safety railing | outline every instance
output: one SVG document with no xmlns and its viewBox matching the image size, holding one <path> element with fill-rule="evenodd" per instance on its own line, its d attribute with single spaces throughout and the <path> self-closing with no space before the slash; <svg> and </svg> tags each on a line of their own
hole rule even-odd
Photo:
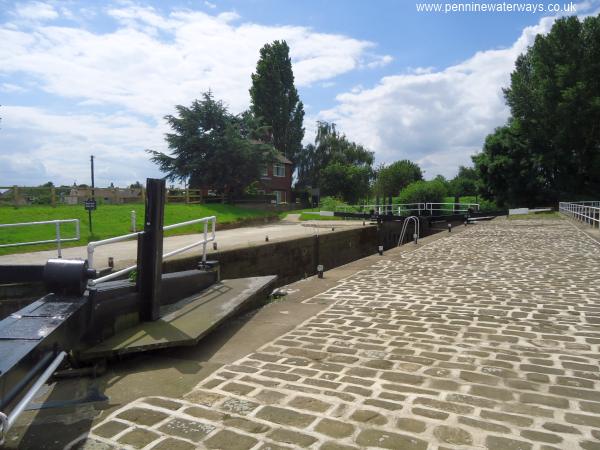
<svg viewBox="0 0 600 450">
<path fill-rule="evenodd" d="M 76 241 L 80 240 L 80 219 L 58 219 L 55 220 L 31 222 L 0 224 L 0 228 L 7 228 L 27 226 L 45 225 L 54 224 L 55 226 L 55 239 L 51 239 L 38 241 L 31 241 L 15 243 L 1 244 L 0 248 L 7 247 L 42 244 L 52 243 L 56 243 L 58 257 L 61 258 L 62 254 L 61 243 L 64 242 Z M 75 237 L 71 238 L 62 238 L 60 226 L 65 223 L 75 223 Z"/>
<path fill-rule="evenodd" d="M 594 227 L 598 227 L 600 230 L 600 201 L 584 201 L 580 202 L 559 202 L 559 212 L 560 212 L 572 218 L 588 224 Z"/>
<path fill-rule="evenodd" d="M 430 216 L 435 214 L 433 213 L 444 213 L 448 214 L 465 213 L 471 211 L 479 211 L 480 205 L 477 203 L 409 203 L 407 204 L 401 204 L 395 205 L 398 210 L 398 215 L 403 215 L 406 213 L 412 213 L 417 212 L 418 215 L 422 215 L 424 212 L 428 212 Z"/>
<path fill-rule="evenodd" d="M 414 227 L 413 239 L 416 245 L 419 239 L 420 231 L 420 225 L 418 217 L 414 216 L 410 216 L 404 220 L 401 231 L 397 246 L 402 245 L 409 223 L 413 221 Z"/>
<path fill-rule="evenodd" d="M 163 259 L 185 252 L 195 247 L 202 246 L 202 262 L 206 263 L 206 248 L 208 243 L 216 241 L 215 232 L 216 234 L 216 216 L 211 216 L 170 225 L 162 227 L 164 231 L 201 223 L 203 223 L 203 239 L 183 247 L 163 254 Z M 145 234 L 141 231 L 99 241 L 92 242 L 88 243 L 87 252 L 88 267 L 92 268 L 94 263 L 94 251 L 97 247 L 127 240 Z M 137 268 L 137 264 L 114 272 L 102 277 L 88 281 L 91 286 L 114 279 L 118 278 L 129 273 Z M 209 234 L 208 226 L 210 222 L 211 229 Z"/>
<path fill-rule="evenodd" d="M 335 211 L 342 212 L 366 212 L 373 211 L 379 215 L 396 214 L 400 215 L 413 214 L 422 215 L 427 212 L 431 215 L 438 212 L 452 213 L 465 213 L 471 210 L 475 211 L 479 211 L 480 207 L 479 203 L 428 203 L 422 202 L 418 203 L 392 204 L 394 205 L 384 204 L 378 205 L 374 204 L 366 205 L 344 205 L 336 206 Z"/>
<path fill-rule="evenodd" d="M 398 215 L 402 215 L 409 214 L 416 212 L 419 217 L 426 208 L 426 203 L 408 203 L 406 204 L 398 204 L 394 206 L 396 206 Z"/>
<path fill-rule="evenodd" d="M 477 203 L 425 203 L 425 210 L 429 211 L 432 215 L 434 211 L 439 211 L 451 213 L 465 213 L 471 210 L 475 211 L 479 211 L 480 205 Z"/>
<path fill-rule="evenodd" d="M 66 356 L 66 352 L 62 351 L 56 355 L 52 361 L 15 407 L 9 415 L 0 412 L 0 447 L 4 444 L 7 432 L 14 424 L 18 418 L 40 389 L 48 380 Z"/>
</svg>

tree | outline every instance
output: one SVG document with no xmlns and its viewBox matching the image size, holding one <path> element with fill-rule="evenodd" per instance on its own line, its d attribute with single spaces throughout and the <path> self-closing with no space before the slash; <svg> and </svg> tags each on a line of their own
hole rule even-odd
<svg viewBox="0 0 600 450">
<path fill-rule="evenodd" d="M 477 195 L 478 177 L 478 173 L 476 169 L 471 167 L 459 166 L 458 174 L 449 182 L 449 193 L 455 197 L 468 196 L 473 196 Z"/>
<path fill-rule="evenodd" d="M 407 160 L 401 160 L 379 169 L 377 173 L 377 177 L 375 185 L 375 191 L 384 197 L 397 196 L 400 191 L 409 184 L 415 181 L 421 180 L 423 177 L 421 169 L 417 164 Z"/>
<path fill-rule="evenodd" d="M 496 129 L 494 133 L 487 136 L 482 153 L 472 157 L 479 175 L 483 182 L 479 189 L 483 197 L 487 199 L 495 199 L 499 206 L 514 205 L 534 206 L 542 204 L 548 200 L 547 196 L 551 189 L 541 164 L 541 158 L 532 149 L 532 145 L 520 131 L 517 124 L 513 122 L 506 126 Z"/>
<path fill-rule="evenodd" d="M 428 181 L 422 180 L 416 181 L 408 185 L 400 192 L 398 201 L 400 204 L 423 203 L 442 203 L 446 194 L 446 187 L 440 179 L 436 179 Z"/>
<path fill-rule="evenodd" d="M 538 35 L 529 50 L 517 58 L 510 85 L 503 93 L 512 115 L 506 126 L 500 128 L 487 138 L 482 153 L 473 158 L 482 182 L 482 195 L 493 197 L 499 203 L 511 205 L 525 202 L 530 205 L 551 203 L 563 198 L 597 194 L 600 189 L 600 88 L 600 15 L 580 21 L 577 17 L 561 18 L 555 22 L 547 36 Z"/>
<path fill-rule="evenodd" d="M 302 140 L 304 136 L 303 120 L 304 116 L 304 109 L 294 85 L 294 78 L 288 44 L 284 41 L 275 41 L 271 44 L 265 44 L 260 51 L 260 57 L 257 63 L 256 72 L 252 74 L 252 85 L 250 89 L 251 103 L 251 110 L 254 115 L 270 127 L 272 135 L 272 145 L 295 164 L 302 147 Z"/>
<path fill-rule="evenodd" d="M 372 173 L 369 166 L 358 166 L 346 164 L 339 162 L 333 162 L 325 167 L 322 172 L 322 183 L 321 187 L 323 194 L 343 199 L 347 203 L 353 204 L 357 203 L 359 199 L 364 197 L 368 194 L 369 188 L 369 183 Z"/>
<path fill-rule="evenodd" d="M 349 141 L 345 135 L 339 133 L 334 123 L 318 122 L 316 135 L 314 144 L 307 145 L 300 154 L 298 160 L 298 176 L 297 187 L 319 187 L 323 196 L 327 195 L 338 196 L 351 203 L 367 193 L 373 174 L 372 166 L 374 159 L 373 152 L 369 151 L 359 144 Z"/>
<path fill-rule="evenodd" d="M 152 155 L 151 160 L 159 165 L 160 169 L 167 174 L 166 178 L 171 181 L 179 180 L 188 183 L 191 188 L 210 188 L 228 195 L 239 195 L 249 184 L 260 178 L 260 172 L 263 165 L 273 161 L 274 153 L 272 146 L 263 144 L 253 138 L 255 134 L 254 124 L 249 116 L 236 117 L 229 114 L 223 103 L 214 99 L 212 93 L 203 93 L 201 100 L 195 100 L 189 108 L 181 105 L 177 105 L 177 116 L 169 115 L 165 117 L 174 132 L 166 134 L 166 139 L 171 155 L 152 150 L 146 150 Z"/>
</svg>

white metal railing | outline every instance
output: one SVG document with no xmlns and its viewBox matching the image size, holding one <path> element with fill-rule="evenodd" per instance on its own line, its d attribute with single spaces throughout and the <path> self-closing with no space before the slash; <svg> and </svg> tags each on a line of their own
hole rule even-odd
<svg viewBox="0 0 600 450">
<path fill-rule="evenodd" d="M 577 220 L 587 223 L 593 227 L 597 226 L 600 230 L 600 201 L 585 201 L 581 202 L 559 202 L 559 212 L 560 212 Z"/>
<path fill-rule="evenodd" d="M 386 215 L 390 213 L 396 213 L 400 215 L 407 213 L 417 212 L 417 215 L 422 215 L 423 212 L 429 212 L 431 216 L 434 212 L 443 211 L 455 213 L 465 213 L 472 209 L 479 212 L 480 206 L 478 203 L 423 203 L 414 203 L 387 205 L 384 204 L 380 205 L 344 205 L 336 206 L 335 211 L 344 212 L 367 212 L 372 210 L 381 215 Z"/>
<path fill-rule="evenodd" d="M 58 257 L 62 258 L 61 242 L 78 241 L 80 238 L 80 219 L 58 219 L 55 220 L 31 222 L 0 224 L 0 228 L 6 228 L 26 226 L 44 225 L 53 224 L 55 225 L 55 239 L 36 241 L 21 242 L 17 243 L 1 244 L 0 248 L 5 247 L 53 243 L 57 243 L 57 249 Z M 62 238 L 61 235 L 60 225 L 64 223 L 75 223 L 75 237 L 71 238 Z"/>
<path fill-rule="evenodd" d="M 163 258 L 167 258 L 184 252 L 198 246 L 202 246 L 202 262 L 206 263 L 206 247 L 208 243 L 216 240 L 215 236 L 216 228 L 216 216 L 211 216 L 170 225 L 162 227 L 164 231 L 182 227 L 199 223 L 203 223 L 203 239 L 178 249 L 163 254 Z M 94 261 L 94 251 L 96 247 L 130 239 L 145 234 L 142 230 L 141 232 L 130 233 L 125 235 L 88 243 L 87 254 L 88 266 L 92 269 Z M 109 274 L 105 276 L 88 281 L 91 286 L 120 277 L 128 273 L 137 268 L 137 264 Z M 209 236 L 208 223 L 211 223 L 210 238 Z"/>
<path fill-rule="evenodd" d="M 18 418 L 40 389 L 52 375 L 56 369 L 66 356 L 66 351 L 61 351 L 52 361 L 15 407 L 9 416 L 0 411 L 0 447 L 4 444 L 7 432 L 14 424 Z"/>
<path fill-rule="evenodd" d="M 404 238 L 409 222 L 413 222 L 414 226 L 414 231 L 413 238 L 416 245 L 420 234 L 420 227 L 419 218 L 416 216 L 410 216 L 404 220 L 401 231 L 397 246 L 402 245 Z"/>
<path fill-rule="evenodd" d="M 456 213 L 464 213 L 470 210 L 479 211 L 480 205 L 477 203 L 426 203 L 425 209 L 431 213 L 434 211 L 446 211 Z"/>
</svg>

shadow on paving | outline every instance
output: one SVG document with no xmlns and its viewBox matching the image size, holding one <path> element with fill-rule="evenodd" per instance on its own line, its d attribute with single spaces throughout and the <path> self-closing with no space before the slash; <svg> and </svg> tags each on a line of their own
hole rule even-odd
<svg viewBox="0 0 600 450">
<path fill-rule="evenodd" d="M 96 378 L 86 377 L 70 379 L 60 379 L 49 389 L 39 395 L 33 403 L 60 403 L 83 399 L 95 392 L 108 397 L 108 401 L 89 403 L 39 410 L 30 425 L 24 426 L 17 425 L 11 430 L 4 448 L 10 449 L 35 450 L 62 448 L 71 441 L 91 429 L 94 419 L 140 397 L 158 394 L 168 396 L 181 397 L 205 377 L 227 362 L 209 362 L 247 323 L 260 310 L 255 310 L 227 321 L 195 346 L 155 350 L 108 361 L 106 373 Z M 23 414 L 20 423 L 31 420 L 33 412 Z M 239 357 L 246 353 L 248 349 L 241 349 Z"/>
</svg>

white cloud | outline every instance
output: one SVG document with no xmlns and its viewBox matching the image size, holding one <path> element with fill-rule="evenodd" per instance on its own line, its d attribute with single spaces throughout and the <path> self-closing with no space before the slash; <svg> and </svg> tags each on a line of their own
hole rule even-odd
<svg viewBox="0 0 600 450">
<path fill-rule="evenodd" d="M 89 182 L 89 155 L 96 155 L 96 178 L 98 185 L 107 185 L 112 182 L 122 185 L 144 180 L 151 175 L 160 176 L 156 166 L 149 162 L 145 149 L 150 148 L 165 151 L 163 134 L 166 130 L 165 125 L 153 126 L 133 116 L 121 113 L 109 114 L 83 114 L 77 115 L 49 113 L 36 107 L 2 106 L 2 130 L 0 146 L 11 151 L 0 151 L 0 179 L 3 184 L 35 185 L 50 180 L 57 184 L 65 184 Z"/>
<path fill-rule="evenodd" d="M 60 105 L 60 113 L 45 109 L 40 103 L 35 107 L 3 106 L 0 139 L 0 180 L 32 185 L 43 179 L 62 183 L 88 178 L 87 157 L 93 153 L 98 157 L 99 179 L 120 184 L 144 179 L 148 174 L 159 174 L 143 150 L 148 147 L 164 150 L 165 115 L 173 112 L 175 104 L 188 104 L 202 92 L 211 89 L 217 98 L 223 99 L 235 114 L 249 107 L 248 91 L 260 48 L 267 42 L 284 39 L 290 45 L 297 87 L 329 81 L 338 75 L 375 63 L 384 65 L 389 58 L 373 54 L 374 43 L 336 34 L 319 33 L 309 28 L 293 26 L 268 26 L 242 21 L 235 12 L 225 12 L 215 15 L 199 11 L 175 10 L 163 15 L 153 8 L 129 2 L 122 2 L 86 11 L 71 5 L 61 13 L 71 26 L 41 23 L 59 15 L 50 4 L 37 2 L 18 5 L 12 13 L 13 20 L 0 25 L 0 74 L 6 82 L 0 88 L 5 91 L 18 89 L 15 80 L 25 79 L 28 87 L 37 87 Z M 85 20 L 101 14 L 116 25 L 107 32 L 90 31 Z M 102 162 L 106 163 L 107 173 L 102 174 Z"/>
<path fill-rule="evenodd" d="M 17 5 L 14 12 L 14 15 L 22 19 L 42 21 L 45 20 L 52 20 L 59 17 L 58 13 L 51 4 L 36 1 L 23 3 Z"/>
<path fill-rule="evenodd" d="M 216 4 L 209 1 L 204 0 L 204 5 L 211 9 L 215 9 L 217 5 Z"/>
<path fill-rule="evenodd" d="M 336 122 L 349 137 L 375 151 L 378 162 L 389 162 L 407 158 L 418 162 L 425 169 L 427 177 L 433 177 L 438 173 L 449 177 L 454 176 L 459 165 L 469 165 L 471 155 L 480 151 L 485 136 L 495 128 L 504 124 L 509 114 L 501 89 L 508 86 L 516 57 L 532 43 L 536 34 L 549 32 L 554 19 L 544 17 L 537 25 L 525 28 L 519 38 L 510 48 L 482 51 L 460 63 L 442 70 L 431 68 L 411 69 L 408 73 L 384 77 L 376 86 L 369 88 L 358 87 L 337 96 L 338 104 L 333 108 L 320 113 L 319 118 Z"/>
<path fill-rule="evenodd" d="M 18 93 L 25 92 L 28 90 L 20 86 L 15 84 L 9 83 L 4 83 L 0 84 L 0 91 L 8 93 Z"/>
<path fill-rule="evenodd" d="M 0 58 L 3 62 L 0 71 L 8 74 L 25 73 L 36 78 L 43 90 L 54 95 L 118 106 L 142 114 L 158 118 L 171 111 L 172 104 L 188 102 L 210 88 L 230 105 L 233 111 L 238 112 L 248 107 L 248 89 L 260 48 L 264 43 L 284 38 L 290 46 L 297 86 L 304 86 L 331 79 L 338 75 L 372 63 L 385 64 L 389 57 L 366 54 L 375 44 L 341 35 L 318 33 L 306 27 L 282 26 L 268 26 L 252 23 L 239 23 L 239 17 L 234 13 L 211 15 L 199 11 L 177 10 L 164 17 L 152 8 L 133 5 L 119 8 L 109 8 L 106 13 L 121 25 L 111 33 L 96 33 L 79 28 L 38 24 L 31 28 L 0 26 Z"/>
</svg>

